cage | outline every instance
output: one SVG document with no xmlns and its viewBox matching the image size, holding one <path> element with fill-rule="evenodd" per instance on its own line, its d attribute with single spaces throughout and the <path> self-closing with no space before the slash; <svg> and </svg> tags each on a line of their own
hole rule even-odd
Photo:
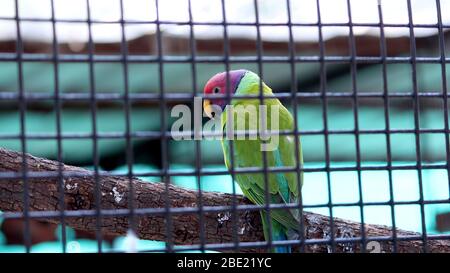
<svg viewBox="0 0 450 273">
<path fill-rule="evenodd" d="M 450 252 L 448 217 L 450 206 L 448 93 L 450 0 L 357 1 L 349 0 L 240 0 L 170 0 L 79 0 L 70 2 L 59 0 L 3 0 L 0 17 L 0 252 L 263 252 L 290 246 L 294 252 Z M 289 152 L 295 154 L 293 166 L 272 166 L 267 163 L 267 152 L 248 149 L 249 154 L 261 154 L 262 161 L 253 166 L 240 165 L 240 156 L 226 168 L 220 140 L 208 140 L 202 129 L 211 119 L 203 114 L 202 100 L 217 98 L 203 94 L 204 84 L 217 73 L 226 71 L 227 87 L 230 83 L 231 72 L 239 68 L 259 74 L 259 95 L 242 99 L 266 101 L 276 97 L 292 116 L 292 130 L 270 132 L 294 139 Z M 299 191 L 294 201 L 271 202 L 270 185 L 287 179 L 286 173 L 296 174 Z M 296 235 L 280 239 L 273 236 L 274 213 L 278 211 L 298 213 Z M 244 175 L 251 181 L 261 176 L 262 204 L 256 204 L 243 196 L 249 193 L 238 184 Z M 189 112 L 180 132 L 172 129 L 180 121 L 181 109 Z M 273 90 L 273 95 L 262 94 L 263 82 Z M 228 87 L 223 99 L 232 104 L 232 94 Z M 230 154 L 240 142 L 230 141 Z M 261 222 L 269 223 L 266 235 Z M 259 211 L 265 212 L 266 218 L 260 218 Z"/>
</svg>

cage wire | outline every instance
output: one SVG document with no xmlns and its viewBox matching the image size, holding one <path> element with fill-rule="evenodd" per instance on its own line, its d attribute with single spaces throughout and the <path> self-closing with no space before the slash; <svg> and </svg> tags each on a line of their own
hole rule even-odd
<svg viewBox="0 0 450 273">
<path fill-rule="evenodd" d="M 56 160 L 60 162 L 58 171 L 30 172 L 24 155 L 20 173 L 0 172 L 0 181 L 19 177 L 23 182 L 23 212 L 4 213 L 1 219 L 24 219 L 24 242 L 26 253 L 32 250 L 30 227 L 31 219 L 59 218 L 62 252 L 68 252 L 66 217 L 94 217 L 96 221 L 96 238 L 98 252 L 114 251 L 103 246 L 102 217 L 127 216 L 131 229 L 136 228 L 136 218 L 144 216 L 165 215 L 166 244 L 161 248 L 149 249 L 145 252 L 192 250 L 231 250 L 238 251 L 244 248 L 267 248 L 289 245 L 296 246 L 303 252 L 307 245 L 327 245 L 332 252 L 336 251 L 337 244 L 359 244 L 362 252 L 366 251 L 367 242 L 375 239 L 367 236 L 365 208 L 373 206 L 388 206 L 390 215 L 392 236 L 378 237 L 377 241 L 391 241 L 394 253 L 400 241 L 422 241 L 424 253 L 428 251 L 428 240 L 448 239 L 448 234 L 429 234 L 425 214 L 425 205 L 449 205 L 450 190 L 443 199 L 425 200 L 423 170 L 444 170 L 448 188 L 450 184 L 448 177 L 450 165 L 447 77 L 447 65 L 450 60 L 446 55 L 445 33 L 450 27 L 443 23 L 441 1 L 435 0 L 437 23 L 414 23 L 411 0 L 407 0 L 408 23 L 402 24 L 384 23 L 381 1 L 377 5 L 378 23 L 354 23 L 350 0 L 346 1 L 348 22 L 342 23 L 323 22 L 321 0 L 316 0 L 317 23 L 293 23 L 292 14 L 296 12 L 290 0 L 285 1 L 288 22 L 265 23 L 260 21 L 260 1 L 252 1 L 255 22 L 243 23 L 228 20 L 225 0 L 220 1 L 222 22 L 198 22 L 193 20 L 192 1 L 188 1 L 189 20 L 184 22 L 165 21 L 160 18 L 159 7 L 162 1 L 154 1 L 155 20 L 145 21 L 125 19 L 126 7 L 120 0 L 120 18 L 116 21 L 103 21 L 92 18 L 91 7 L 93 0 L 85 0 L 87 20 L 58 19 L 55 15 L 55 3 L 51 1 L 51 19 L 22 17 L 19 10 L 22 1 L 14 0 L 14 17 L 1 17 L 0 21 L 15 22 L 15 53 L 0 52 L 0 62 L 12 62 L 17 65 L 17 92 L 0 91 L 0 102 L 15 103 L 19 111 L 20 134 L 0 134 L 0 141 L 19 140 L 21 153 L 26 154 L 29 141 L 57 140 Z M 256 64 L 256 73 L 261 77 L 259 98 L 262 103 L 267 97 L 262 94 L 262 82 L 268 73 L 263 65 L 271 63 L 280 63 L 289 65 L 289 91 L 274 93 L 290 110 L 294 118 L 294 130 L 273 133 L 293 136 L 295 140 L 296 167 L 270 168 L 264 151 L 262 168 L 237 167 L 231 155 L 231 169 L 227 171 L 204 168 L 201 157 L 203 148 L 199 140 L 194 143 L 194 171 L 175 170 L 170 167 L 170 139 L 168 106 L 174 103 L 191 102 L 194 97 L 203 96 L 198 90 L 205 84 L 199 81 L 198 64 L 222 64 L 226 72 L 238 64 Z M 204 207 L 202 197 L 202 176 L 230 175 L 232 182 L 239 173 L 263 173 L 267 189 L 269 173 L 290 172 L 301 173 L 326 172 L 326 203 L 311 205 L 304 205 L 301 194 L 299 204 L 270 204 L 268 190 L 265 197 L 266 205 L 238 205 L 235 196 L 239 189 L 231 182 L 233 198 L 231 207 Z M 303 217 L 300 217 L 300 237 L 296 240 L 277 241 L 270 237 L 260 242 L 239 242 L 237 212 L 243 210 L 265 210 L 269 218 L 271 210 L 288 208 L 298 210 L 324 208 L 329 217 L 330 229 L 328 238 L 316 239 L 305 238 Z M 66 211 L 64 200 L 64 180 L 78 174 L 62 170 L 65 157 L 63 140 L 91 140 L 93 174 L 95 181 L 95 210 Z M 105 174 L 101 169 L 100 141 L 124 139 L 126 170 L 121 175 L 128 178 L 130 193 L 127 210 L 107 210 L 101 208 L 100 178 Z M 60 211 L 30 211 L 29 178 L 57 177 Z M 157 208 L 136 208 L 132 179 L 136 176 L 143 177 L 158 176 L 165 185 L 165 206 L 163 211 Z M 50 102 L 54 107 L 56 122 L 56 135 L 49 132 L 37 134 L 26 132 L 27 105 L 37 102 Z M 74 54 L 59 53 L 58 24 L 82 23 L 87 25 L 88 40 L 86 53 Z M 52 30 L 51 53 L 30 53 L 25 51 L 22 30 L 23 22 L 32 23 L 51 22 Z M 171 178 L 178 176 L 195 176 L 198 200 L 195 208 L 170 208 L 169 189 Z M 233 228 L 232 243 L 207 243 L 204 218 L 205 213 L 230 211 Z M 53 92 L 27 93 L 24 63 L 44 62 L 53 64 Z M 199 245 L 174 245 L 172 218 L 174 213 L 199 214 Z M 91 133 L 63 132 L 63 105 L 69 102 L 84 102 L 90 105 Z M 135 157 L 134 143 L 139 140 L 160 140 L 161 167 L 153 171 L 134 173 Z M 156 54 L 130 54 L 125 27 L 144 24 L 155 27 Z M 67 63 L 83 63 L 88 65 L 88 93 L 61 92 L 61 66 Z M 153 64 L 157 66 L 158 92 L 133 93 L 130 83 L 130 64 Z M 98 24 L 114 24 L 120 25 L 120 54 L 97 54 L 92 28 Z M 355 172 L 357 176 L 358 200 L 354 202 L 334 203 L 332 193 L 332 172 Z M 197 38 L 194 29 L 198 26 L 217 26 L 223 29 L 223 54 L 203 56 L 197 52 Z M 363 171 L 387 171 L 389 200 L 372 202 L 363 201 Z M 122 94 L 97 92 L 96 63 L 120 64 L 123 78 Z M 229 28 L 234 26 L 254 27 L 256 31 L 256 56 L 234 56 L 231 51 Z M 99 116 L 98 103 L 117 102 L 123 104 L 125 127 L 124 132 L 100 132 L 98 124 Z M 358 207 L 361 236 L 350 238 L 336 238 L 334 220 L 335 208 Z M 158 105 L 160 131 L 133 131 L 132 105 L 142 101 Z M 169 25 L 188 26 L 189 55 L 170 56 L 165 53 L 163 27 Z M 420 207 L 420 236 L 397 236 L 396 205 L 416 205 Z M 288 28 L 288 56 L 273 56 L 264 53 L 261 29 L 268 26 Z M 418 200 L 397 202 L 394 197 L 394 174 L 396 170 L 417 170 Z M 356 158 L 354 166 L 332 164 L 330 138 L 334 135 L 350 135 L 354 137 Z M 323 136 L 325 163 L 320 166 L 303 166 L 299 157 L 300 142 L 304 136 Z M 352 102 L 353 129 L 332 129 L 328 120 L 330 100 L 346 99 Z M 386 144 L 386 161 L 382 164 L 363 164 L 361 135 L 383 136 Z M 421 128 L 420 103 L 423 98 L 442 99 L 444 128 Z M 362 56 L 357 53 L 355 27 L 378 27 L 380 56 Z M 382 114 L 376 118 L 384 120 L 385 129 L 365 129 L 361 126 L 358 107 L 361 99 L 382 101 Z M 336 56 L 327 53 L 323 29 L 329 27 L 348 27 L 348 55 Z M 189 64 L 191 71 L 191 87 L 187 82 L 183 88 L 192 90 L 188 93 L 170 92 L 165 75 L 168 64 Z M 392 99 L 410 99 L 413 104 L 413 128 L 407 129 L 391 126 L 390 105 Z M 392 139 L 393 134 L 414 135 L 414 146 L 408 148 L 415 153 L 415 163 L 393 164 Z M 444 162 L 424 163 L 422 138 L 424 134 L 445 134 L 445 145 L 438 148 L 446 151 Z M 302 55 L 296 49 L 294 27 L 315 27 L 318 31 L 318 54 Z M 315 121 L 323 123 L 323 129 L 301 129 L 299 101 L 316 98 L 320 103 L 321 116 Z M 418 83 L 418 67 L 421 63 L 440 65 L 441 91 L 422 92 Z M 409 92 L 394 92 L 388 85 L 388 66 L 396 64 L 409 65 L 412 83 Z M 409 52 L 406 56 L 389 56 L 385 29 L 408 28 Z M 415 33 L 418 28 L 437 30 L 439 56 L 418 56 Z M 358 70 L 361 65 L 381 65 L 381 75 L 375 79 L 381 83 L 382 89 L 371 92 L 359 92 Z M 346 91 L 332 91 L 328 86 L 329 71 L 327 65 L 344 64 L 350 68 L 350 89 Z M 317 64 L 319 68 L 319 89 L 313 92 L 305 92 L 299 89 L 298 65 Z M 230 152 L 234 152 L 233 142 L 230 142 Z M 232 100 L 229 91 L 225 99 Z M 194 137 L 195 131 L 186 132 Z"/>
</svg>

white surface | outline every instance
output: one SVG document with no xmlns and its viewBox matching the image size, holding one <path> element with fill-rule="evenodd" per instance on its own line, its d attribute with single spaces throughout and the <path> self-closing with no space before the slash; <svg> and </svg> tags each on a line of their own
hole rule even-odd
<svg viewBox="0 0 450 273">
<path fill-rule="evenodd" d="M 221 0 L 192 0 L 192 14 L 194 22 L 223 22 Z M 156 19 L 155 0 L 123 0 L 124 8 L 124 19 L 138 21 L 142 20 L 151 21 Z M 255 23 L 255 14 L 253 0 L 225 0 L 227 22 Z M 286 23 L 288 19 L 286 1 L 280 0 L 259 0 L 259 20 L 263 23 Z M 159 0 L 159 13 L 161 21 L 184 22 L 189 21 L 188 0 Z M 87 20 L 87 7 L 86 0 L 54 0 L 56 19 L 64 19 Z M 323 23 L 348 23 L 347 0 L 320 0 L 321 19 Z M 120 0 L 89 0 L 92 20 L 113 21 L 120 21 Z M 352 21 L 356 23 L 378 23 L 378 0 L 351 0 Z M 316 23 L 318 18 L 316 0 L 290 0 L 292 23 Z M 65 23 L 57 22 L 57 37 L 59 42 L 88 42 L 88 27 L 86 23 Z M 391 24 L 403 24 L 408 22 L 407 0 L 383 0 L 382 5 L 384 22 Z M 19 18 L 30 18 L 51 19 L 50 0 L 19 0 Z M 434 0 L 411 0 L 413 13 L 412 15 L 414 24 L 437 24 L 436 4 Z M 48 22 L 25 22 L 20 23 L 23 40 L 44 41 L 52 41 L 52 24 Z M 95 42 L 119 42 L 122 36 L 121 25 L 117 24 L 92 24 L 92 34 Z M 289 41 L 289 32 L 286 26 L 261 27 L 262 40 Z M 223 38 L 223 30 L 221 26 L 210 26 L 198 25 L 194 27 L 197 39 Z M 126 38 L 131 39 L 156 32 L 155 24 L 135 24 L 126 26 Z M 318 27 L 311 27 L 294 27 L 293 32 L 295 41 L 318 41 Z M 229 26 L 228 31 L 230 37 L 236 37 L 256 39 L 256 28 L 252 26 Z M 16 39 L 16 26 L 15 21 L 0 20 L 0 40 Z M 189 26 L 164 25 L 160 27 L 166 35 L 189 37 Z M 15 0 L 0 0 L 0 17 L 15 17 Z M 348 35 L 349 29 L 345 27 L 323 27 L 324 40 L 340 35 Z M 354 35 L 379 35 L 379 27 L 354 27 Z M 441 0 L 441 9 L 444 24 L 450 24 L 450 0 Z M 385 28 L 385 36 L 409 36 L 409 28 Z M 437 29 L 416 28 L 415 36 L 425 36 L 437 33 Z"/>
</svg>

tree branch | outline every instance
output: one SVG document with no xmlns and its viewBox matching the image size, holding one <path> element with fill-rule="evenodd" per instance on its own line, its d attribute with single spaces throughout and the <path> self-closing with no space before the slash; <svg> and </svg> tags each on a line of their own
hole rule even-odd
<svg viewBox="0 0 450 273">
<path fill-rule="evenodd" d="M 64 206 L 67 211 L 66 224 L 76 229 L 95 232 L 96 228 L 95 176 L 92 171 L 68 165 L 61 165 L 65 174 L 64 183 Z M 132 182 L 134 190 L 134 208 L 136 208 L 136 232 L 141 239 L 167 241 L 165 200 L 166 188 L 164 183 L 147 183 L 133 177 Z M 28 180 L 30 211 L 51 211 L 56 216 L 59 209 L 58 174 L 59 162 L 26 155 L 27 169 L 31 176 Z M 111 210 L 101 217 L 102 232 L 114 235 L 125 235 L 130 224 L 126 214 L 129 202 L 129 181 L 127 177 L 113 176 L 102 173 L 98 176 L 102 210 Z M 198 203 L 198 192 L 168 185 L 169 206 L 175 210 L 169 214 L 172 225 L 171 236 L 175 244 L 187 245 L 200 243 L 199 232 L 199 214 L 196 210 Z M 0 148 L 0 210 L 4 211 L 6 218 L 16 216 L 13 212 L 23 212 L 24 183 L 21 178 L 22 154 Z M 209 192 L 203 192 L 202 197 L 205 237 L 206 243 L 233 243 L 233 216 L 230 211 L 219 210 L 218 206 L 230 207 L 233 203 L 233 196 L 229 194 Z M 304 211 L 305 234 L 307 239 L 315 239 L 317 242 L 309 241 L 304 249 L 309 252 L 327 252 L 332 247 L 320 242 L 331 238 L 329 217 Z M 337 252 L 360 252 L 360 244 L 357 240 L 361 233 L 361 223 L 333 218 L 334 236 L 338 241 L 335 246 Z M 238 210 L 236 217 L 238 224 L 238 237 L 241 242 L 253 242 L 264 241 L 258 210 Z M 385 240 L 392 235 L 392 227 L 365 224 L 366 241 L 379 241 L 379 243 L 368 243 L 368 250 L 393 252 L 392 241 Z M 420 234 L 412 232 L 397 230 L 397 252 L 421 252 L 423 248 Z M 450 240 L 437 240 L 428 238 L 427 247 L 429 252 L 450 252 Z M 59 223 L 60 217 L 50 217 L 42 213 L 43 220 L 55 223 Z M 249 201 L 241 196 L 236 196 L 237 205 L 250 205 Z M 262 248 L 243 248 L 241 252 L 263 252 Z M 190 212 L 181 212 L 180 208 L 189 208 Z M 405 240 L 406 236 L 415 236 L 415 238 Z M 77 211 L 86 215 L 74 215 Z M 112 213 L 122 213 L 119 217 Z"/>
</svg>

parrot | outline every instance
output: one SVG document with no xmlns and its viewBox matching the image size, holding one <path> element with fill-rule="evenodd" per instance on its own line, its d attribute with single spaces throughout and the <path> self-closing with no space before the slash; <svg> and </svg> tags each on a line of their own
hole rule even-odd
<svg viewBox="0 0 450 273">
<path fill-rule="evenodd" d="M 267 108 L 266 113 L 267 130 L 271 130 L 273 126 L 270 118 L 271 106 L 278 107 L 279 115 L 277 131 L 294 130 L 294 120 L 291 114 L 273 94 L 271 88 L 264 83 L 257 74 L 248 70 L 242 69 L 219 73 L 208 80 L 203 91 L 205 95 L 218 94 L 223 96 L 207 96 L 211 99 L 203 98 L 203 108 L 205 115 L 211 119 L 219 118 L 215 107 L 220 107 L 221 111 L 220 116 L 222 129 L 226 130 L 228 126 L 232 126 L 234 130 L 238 129 L 239 118 L 244 119 L 245 123 L 245 131 L 249 128 L 248 124 L 252 122 L 249 115 L 240 116 L 227 114 L 227 102 L 234 107 L 253 105 L 259 114 L 263 114 L 259 107 L 264 104 Z M 232 155 L 234 168 L 255 167 L 295 167 L 298 159 L 300 167 L 304 165 L 300 139 L 298 141 L 298 157 L 296 157 L 295 138 L 291 135 L 285 134 L 279 136 L 277 148 L 266 152 L 266 165 L 264 165 L 264 157 L 261 148 L 264 141 L 259 135 L 251 139 L 221 139 L 222 149 L 226 167 L 231 171 L 231 157 Z M 299 202 L 300 192 L 303 182 L 303 171 L 287 171 L 285 172 L 267 172 L 267 179 L 262 172 L 245 173 L 241 172 L 235 174 L 235 179 L 245 196 L 253 203 L 259 205 L 266 205 L 266 187 L 269 192 L 271 204 L 290 204 Z M 300 212 L 298 208 L 290 208 L 288 209 L 270 209 L 271 233 L 272 241 L 294 240 L 299 238 L 300 230 Z M 266 210 L 260 210 L 264 237 L 268 241 L 270 229 Z M 277 253 L 290 253 L 292 246 L 274 246 L 271 251 Z M 262 105 L 259 95 L 261 85 L 264 97 Z M 233 141 L 233 156 L 230 150 L 230 141 Z M 232 117 L 234 122 L 228 121 Z"/>
</svg>

